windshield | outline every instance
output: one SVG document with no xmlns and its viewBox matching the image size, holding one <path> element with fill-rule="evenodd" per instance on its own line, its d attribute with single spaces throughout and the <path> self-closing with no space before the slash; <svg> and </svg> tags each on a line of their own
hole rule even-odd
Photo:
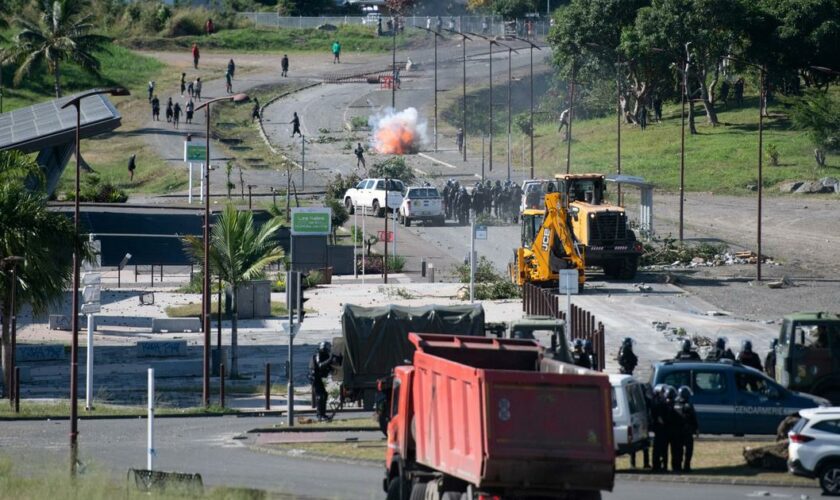
<svg viewBox="0 0 840 500">
<path fill-rule="evenodd" d="M 414 199 L 421 198 L 439 198 L 440 196 L 436 188 L 411 188 L 408 190 L 407 197 Z"/>
<path fill-rule="evenodd" d="M 570 181 L 569 188 L 569 196 L 572 201 L 584 202 L 597 205 L 602 203 L 604 191 L 604 184 L 602 180 L 598 179 L 582 179 Z"/>
<path fill-rule="evenodd" d="M 840 345 L 840 324 L 825 323 L 817 322 L 796 322 L 793 326 L 792 338 L 788 340 L 792 343 L 815 348 L 828 348 L 832 345 Z"/>
<path fill-rule="evenodd" d="M 523 215 L 522 220 L 522 245 L 525 247 L 531 247 L 539 230 L 542 226 L 545 216 L 541 214 L 539 215 Z"/>
</svg>

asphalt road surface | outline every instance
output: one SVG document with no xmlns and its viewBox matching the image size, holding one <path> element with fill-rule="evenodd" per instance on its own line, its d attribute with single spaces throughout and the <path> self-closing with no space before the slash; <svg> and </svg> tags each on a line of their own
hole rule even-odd
<svg viewBox="0 0 840 500">
<path fill-rule="evenodd" d="M 274 424 L 280 419 L 274 418 L 228 416 L 224 417 L 160 418 L 156 420 L 156 449 L 155 468 L 159 470 L 200 473 L 208 486 L 222 485 L 255 488 L 294 495 L 300 498 L 348 499 L 373 499 L 384 498 L 381 488 L 382 470 L 375 466 L 268 454 L 252 451 L 235 438 L 250 429 Z M 105 419 L 80 421 L 80 454 L 87 467 L 111 473 L 118 480 L 122 480 L 128 468 L 146 468 L 146 419 Z M 19 421 L 2 423 L 0 434 L 0 453 L 13 459 L 18 469 L 29 474 L 36 474 L 48 466 L 52 468 L 66 466 L 65 457 L 69 456 L 67 438 L 70 424 L 66 421 Z M 769 498 L 801 498 L 818 495 L 818 490 L 807 488 L 787 488 L 643 482 L 618 478 L 613 493 L 603 496 L 608 499 L 641 500 L 678 498 L 682 500 Z"/>
</svg>

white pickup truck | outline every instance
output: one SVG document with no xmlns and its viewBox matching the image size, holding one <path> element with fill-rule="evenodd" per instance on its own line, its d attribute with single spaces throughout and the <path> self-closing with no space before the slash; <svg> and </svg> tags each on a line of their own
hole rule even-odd
<svg viewBox="0 0 840 500">
<path fill-rule="evenodd" d="M 398 209 L 402 203 L 403 197 L 404 185 L 402 181 L 394 179 L 389 179 L 386 187 L 386 179 L 363 179 L 353 188 L 348 189 L 344 196 L 344 203 L 345 207 L 350 215 L 354 213 L 356 209 L 367 207 L 371 209 L 374 215 L 381 217 L 385 215 L 385 199 L 387 186 L 387 207 L 389 211 L 394 211 Z"/>
<path fill-rule="evenodd" d="M 426 224 L 444 225 L 445 221 L 441 195 L 435 187 L 408 187 L 398 213 L 399 219 L 405 227 L 410 226 L 412 221 L 422 221 Z"/>
</svg>

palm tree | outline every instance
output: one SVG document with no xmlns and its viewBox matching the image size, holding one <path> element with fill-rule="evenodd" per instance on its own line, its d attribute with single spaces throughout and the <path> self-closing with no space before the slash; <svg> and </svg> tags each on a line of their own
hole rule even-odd
<svg viewBox="0 0 840 500">
<path fill-rule="evenodd" d="M 30 188 L 39 189 L 44 183 L 44 174 L 34 157 L 23 153 L 17 150 L 9 150 L 0 152 L 0 184 L 27 183 Z"/>
<path fill-rule="evenodd" d="M 238 377 L 238 313 L 237 308 L 238 288 L 242 283 L 260 278 L 267 266 L 282 259 L 283 253 L 275 234 L 280 227 L 281 221 L 277 216 L 263 224 L 259 229 L 255 226 L 252 213 L 248 211 L 238 211 L 234 205 L 228 204 L 212 228 L 210 239 L 210 269 L 232 288 L 233 300 L 231 338 L 231 377 Z M 197 236 L 185 236 L 184 241 L 186 250 L 198 264 L 203 264 L 203 240 Z"/>
<path fill-rule="evenodd" d="M 75 232 L 71 220 L 64 215 L 47 210 L 46 197 L 42 192 L 32 191 L 24 187 L 21 174 L 31 167 L 25 165 L 29 159 L 25 156 L 7 152 L 0 152 L 0 260 L 13 256 L 22 256 L 25 260 L 18 264 L 16 270 L 17 289 L 16 308 L 28 303 L 35 313 L 45 312 L 49 306 L 62 297 L 72 278 L 72 250 L 75 238 Z M 10 331 L 11 300 L 9 294 L 11 287 L 11 271 L 0 265 L 0 309 L 2 313 L 2 374 L 6 388 L 10 377 L 11 346 Z"/>
<path fill-rule="evenodd" d="M 89 3 L 85 0 L 42 0 L 39 4 L 40 14 L 39 19 L 16 17 L 14 21 L 21 31 L 14 37 L 12 46 L 5 55 L 4 61 L 15 62 L 18 66 L 14 76 L 14 85 L 19 85 L 21 81 L 31 73 L 34 67 L 46 62 L 49 72 L 54 76 L 56 97 L 61 97 L 60 64 L 67 61 L 74 62 L 84 70 L 99 77 L 100 63 L 94 53 L 110 40 L 108 37 L 93 33 L 93 16 L 90 12 Z"/>
</svg>

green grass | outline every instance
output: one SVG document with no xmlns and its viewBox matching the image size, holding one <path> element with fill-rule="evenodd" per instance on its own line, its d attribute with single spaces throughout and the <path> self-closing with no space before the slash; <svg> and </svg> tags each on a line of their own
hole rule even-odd
<svg viewBox="0 0 840 500">
<path fill-rule="evenodd" d="M 816 481 L 794 476 L 786 472 L 776 472 L 753 468 L 747 465 L 742 454 L 744 448 L 767 445 L 768 441 L 755 442 L 751 441 L 727 440 L 718 441 L 712 440 L 696 440 L 692 462 L 692 473 L 689 477 L 709 481 L 719 480 L 726 481 L 734 479 L 760 483 L 781 484 L 799 486 L 814 486 Z M 629 473 L 649 475 L 657 477 L 648 470 L 630 468 L 629 456 L 625 455 L 617 458 L 616 463 L 616 473 Z M 641 454 L 637 453 L 637 465 L 641 466 L 642 462 Z"/>
<path fill-rule="evenodd" d="M 758 125 L 757 98 L 747 98 L 742 108 L 722 106 L 718 108 L 720 127 L 707 126 L 702 108 L 699 104 L 695 105 L 698 135 L 691 136 L 686 128 L 685 176 L 686 190 L 730 194 L 747 194 L 749 184 L 757 184 Z M 650 123 L 644 132 L 635 126 L 623 125 L 621 134 L 622 173 L 644 177 L 659 189 L 673 191 L 679 188 L 680 142 L 680 117 L 678 105 L 665 106 L 662 123 Z M 814 180 L 827 176 L 837 177 L 840 173 L 840 157 L 836 153 L 828 155 L 826 168 L 817 168 L 813 156 L 814 147 L 805 132 L 793 129 L 784 114 L 784 108 L 777 104 L 770 107 L 771 117 L 764 120 L 763 185 L 772 188 L 787 180 Z M 616 140 L 615 115 L 604 118 L 574 121 L 571 151 L 571 172 L 588 172 L 611 173 L 615 172 Z M 557 123 L 535 123 L 535 164 L 538 177 L 549 177 L 565 171 L 566 144 L 557 132 Z M 494 140 L 494 160 L 500 165 L 505 163 L 507 156 L 507 134 L 499 131 Z M 516 164 L 521 163 L 522 149 L 529 147 L 518 130 L 514 135 L 512 155 Z M 468 148 L 475 156 L 481 149 L 481 136 L 468 134 Z M 460 110 L 448 109 L 442 114 L 449 117 L 450 126 L 460 127 Z M 779 166 L 771 166 L 767 148 L 771 144 L 779 150 Z M 506 113 L 499 112 L 497 124 L 506 123 Z M 447 99 L 449 109 L 459 105 L 457 99 Z"/>
<path fill-rule="evenodd" d="M 131 48 L 147 50 L 182 50 L 190 48 L 193 43 L 198 43 L 202 50 L 214 50 L 256 52 L 275 52 L 282 51 L 288 53 L 303 51 L 322 51 L 326 54 L 330 54 L 330 48 L 333 40 L 339 40 L 342 46 L 342 54 L 357 52 L 386 52 L 391 50 L 392 38 L 386 36 L 380 37 L 376 36 L 376 27 L 346 25 L 339 26 L 337 31 L 326 31 L 314 29 L 262 29 L 250 28 L 223 30 L 209 37 L 203 36 L 185 36 L 169 38 L 159 37 L 135 37 L 126 39 L 120 42 Z M 397 37 L 397 45 L 401 47 L 420 38 L 422 34 L 409 30 Z"/>
<path fill-rule="evenodd" d="M 361 442 L 342 442 L 302 443 L 274 445 L 270 448 L 282 451 L 287 453 L 304 451 L 303 457 L 309 455 L 322 457 L 348 459 L 349 460 L 362 460 L 380 462 L 384 462 L 386 450 L 386 443 L 383 441 L 365 441 Z"/>
<path fill-rule="evenodd" d="M 175 318 L 194 317 L 199 317 L 201 310 L 201 303 L 191 303 L 184 305 L 167 307 L 165 311 L 169 317 Z M 271 315 L 274 317 L 282 317 L 288 314 L 288 311 L 284 303 L 275 301 L 271 301 Z M 211 302 L 211 310 L 214 316 L 219 303 L 215 302 Z M 227 318 L 228 316 L 223 313 L 223 317 Z"/>
<path fill-rule="evenodd" d="M 47 403 L 39 402 L 29 402 L 23 399 L 20 406 L 20 413 L 15 413 L 9 404 L 0 404 L 0 420 L 9 420 L 19 418 L 48 418 L 69 417 L 71 406 L 69 401 L 60 401 Z M 84 402 L 80 402 L 78 406 L 78 415 L 82 418 L 89 416 L 104 417 L 127 416 L 142 416 L 147 414 L 146 406 L 118 406 L 103 404 L 96 404 L 93 410 L 87 411 L 84 407 Z M 214 415 L 239 413 L 235 410 L 211 405 L 208 409 L 202 407 L 182 408 L 176 408 L 160 407 L 155 410 L 155 415 Z"/>
</svg>

